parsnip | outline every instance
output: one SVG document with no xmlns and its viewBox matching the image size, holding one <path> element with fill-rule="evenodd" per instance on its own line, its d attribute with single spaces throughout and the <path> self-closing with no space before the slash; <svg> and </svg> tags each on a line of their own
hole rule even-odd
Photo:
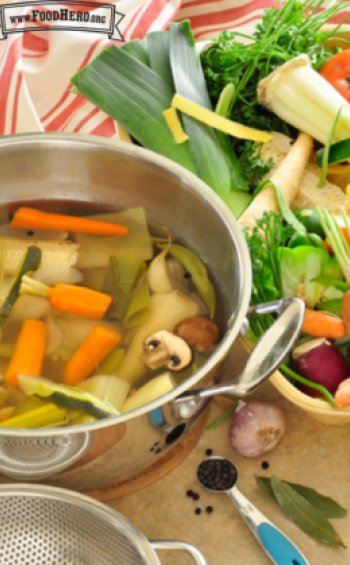
<svg viewBox="0 0 350 565">
<path fill-rule="evenodd" d="M 271 177 L 272 181 L 280 186 L 284 194 L 286 201 L 290 206 L 297 195 L 298 190 L 304 170 L 308 162 L 312 147 L 313 141 L 311 137 L 307 134 L 300 132 L 298 138 L 281 164 L 276 171 Z M 242 228 L 247 228 L 251 231 L 255 225 L 255 218 L 261 218 L 264 212 L 272 210 L 278 213 L 279 209 L 275 191 L 272 185 L 266 185 L 256 197 L 240 218 L 239 223 Z"/>
<path fill-rule="evenodd" d="M 122 406 L 121 413 L 128 412 L 144 405 L 156 399 L 173 390 L 176 386 L 176 382 L 170 372 L 166 372 L 154 378 L 142 387 L 132 396 L 127 399 Z"/>
</svg>

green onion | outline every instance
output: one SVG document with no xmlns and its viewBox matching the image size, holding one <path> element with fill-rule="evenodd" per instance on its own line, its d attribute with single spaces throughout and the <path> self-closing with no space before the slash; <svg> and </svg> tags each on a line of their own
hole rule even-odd
<svg viewBox="0 0 350 565">
<path fill-rule="evenodd" d="M 317 214 L 334 253 L 338 261 L 348 285 L 350 285 L 350 252 L 348 243 L 335 217 L 327 210 L 323 209 L 324 210 L 316 210 Z M 341 211 L 342 215 L 350 240 L 350 224 L 344 209 L 342 206 Z"/>
<path fill-rule="evenodd" d="M 317 384 L 302 377 L 293 371 L 285 365 L 281 365 L 280 370 L 294 380 L 301 383 L 322 393 L 325 398 L 332 407 L 335 407 L 335 403 L 333 398 L 331 394 L 321 385 Z"/>
</svg>

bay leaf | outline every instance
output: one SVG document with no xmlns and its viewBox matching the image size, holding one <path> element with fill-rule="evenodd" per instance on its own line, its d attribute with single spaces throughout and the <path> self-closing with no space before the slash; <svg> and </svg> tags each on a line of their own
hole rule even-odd
<svg viewBox="0 0 350 565">
<path fill-rule="evenodd" d="M 269 477 L 261 477 L 255 476 L 255 479 L 257 484 L 262 491 L 271 499 L 277 503 L 278 503 L 271 486 Z"/>
<path fill-rule="evenodd" d="M 332 518 L 343 517 L 347 515 L 347 510 L 341 506 L 331 498 L 323 495 L 311 488 L 298 484 L 282 481 L 291 487 L 312 505 L 322 512 L 323 515 L 327 518 Z M 276 502 L 277 501 L 270 484 L 270 478 L 266 477 L 255 477 L 258 487 L 270 498 Z"/>
<path fill-rule="evenodd" d="M 305 533 L 311 537 L 318 540 L 331 545 L 340 545 L 345 547 L 341 539 L 334 529 L 332 525 L 322 513 L 299 494 L 290 486 L 274 476 L 270 479 L 270 485 L 279 504 L 289 518 Z"/>
</svg>

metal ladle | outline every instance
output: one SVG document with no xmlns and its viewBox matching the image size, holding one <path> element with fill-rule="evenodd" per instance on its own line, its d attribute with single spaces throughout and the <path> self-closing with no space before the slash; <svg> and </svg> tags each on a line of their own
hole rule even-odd
<svg viewBox="0 0 350 565">
<path fill-rule="evenodd" d="M 261 513 L 235 486 L 238 479 L 238 471 L 236 466 L 228 459 L 221 457 L 210 457 L 201 462 L 197 469 L 197 478 L 202 487 L 208 491 L 218 493 L 225 492 L 232 501 L 269 557 L 275 565 L 311 565 L 288 537 L 284 534 Z M 220 469 L 213 467 L 215 476 L 221 476 L 224 480 L 228 480 L 228 489 L 221 485 L 215 485 L 214 481 L 203 477 L 201 471 L 205 463 L 207 466 L 209 461 L 220 462 Z M 221 464 L 226 463 L 225 470 Z M 225 479 L 222 475 L 226 475 Z"/>
</svg>

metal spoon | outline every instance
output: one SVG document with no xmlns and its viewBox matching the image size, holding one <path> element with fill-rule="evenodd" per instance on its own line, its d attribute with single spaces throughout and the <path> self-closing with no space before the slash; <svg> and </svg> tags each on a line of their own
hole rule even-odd
<svg viewBox="0 0 350 565">
<path fill-rule="evenodd" d="M 237 468 L 230 460 L 220 457 L 210 457 L 201 462 L 197 469 L 197 478 L 202 487 L 208 491 L 217 493 L 224 492 L 228 495 L 273 563 L 276 565 L 310 565 L 308 561 L 286 535 L 284 534 L 261 513 L 235 486 L 238 479 L 238 472 Z M 210 473 L 204 475 L 204 469 Z M 211 479 L 212 475 L 216 478 Z M 208 462 L 214 462 L 209 465 Z M 212 474 L 209 469 L 213 470 Z"/>
</svg>

